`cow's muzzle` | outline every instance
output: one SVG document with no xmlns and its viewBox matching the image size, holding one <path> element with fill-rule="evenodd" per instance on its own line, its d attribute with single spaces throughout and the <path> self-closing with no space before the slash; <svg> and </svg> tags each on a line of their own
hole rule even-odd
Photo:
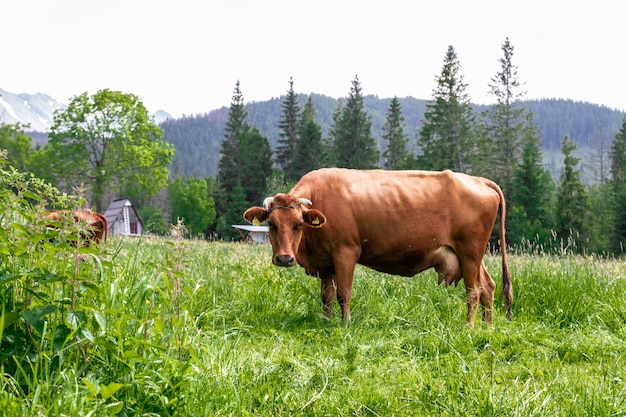
<svg viewBox="0 0 626 417">
<path fill-rule="evenodd" d="M 278 266 L 285 267 L 291 267 L 295 265 L 295 259 L 293 256 L 287 255 L 276 255 L 274 258 L 274 264 Z"/>
</svg>

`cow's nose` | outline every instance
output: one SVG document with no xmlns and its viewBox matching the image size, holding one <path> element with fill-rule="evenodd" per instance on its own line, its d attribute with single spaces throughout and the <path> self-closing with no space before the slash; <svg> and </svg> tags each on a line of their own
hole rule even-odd
<svg viewBox="0 0 626 417">
<path fill-rule="evenodd" d="M 283 266 L 287 267 L 289 266 L 293 266 L 294 262 L 294 258 L 292 256 L 288 255 L 277 255 L 275 258 L 275 264 L 278 266 Z"/>
</svg>

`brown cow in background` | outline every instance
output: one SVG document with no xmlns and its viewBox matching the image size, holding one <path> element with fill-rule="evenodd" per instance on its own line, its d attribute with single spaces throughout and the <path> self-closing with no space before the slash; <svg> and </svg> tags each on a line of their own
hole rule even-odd
<svg viewBox="0 0 626 417">
<path fill-rule="evenodd" d="M 468 311 L 467 322 L 473 325 L 479 301 L 483 308 L 483 319 L 491 324 L 495 284 L 485 267 L 483 258 L 499 209 L 500 213 L 500 240 L 502 256 L 502 292 L 508 317 L 510 313 L 513 296 L 505 249 L 505 199 L 499 186 L 488 179 L 451 172 L 360 170 L 332 168 L 313 171 L 305 175 L 288 194 L 281 194 L 265 199 L 263 207 L 251 207 L 243 215 L 253 225 L 267 220 L 270 227 L 269 236 L 273 251 L 272 261 L 276 266 L 291 267 L 298 263 L 312 276 L 320 278 L 322 298 L 326 314 L 330 319 L 335 291 L 344 321 L 349 321 L 354 272 L 357 263 L 382 272 L 410 277 L 432 266 L 438 272 L 439 283 L 456 284 L 463 279 L 466 291 Z"/>
<path fill-rule="evenodd" d="M 85 246 L 89 246 L 92 242 L 98 245 L 101 241 L 106 242 L 108 231 L 108 221 L 104 215 L 90 210 L 51 210 L 45 215 L 45 219 L 50 221 L 59 222 L 71 215 L 74 222 L 83 224 L 85 229 L 84 233 L 80 233 L 81 241 Z"/>
</svg>

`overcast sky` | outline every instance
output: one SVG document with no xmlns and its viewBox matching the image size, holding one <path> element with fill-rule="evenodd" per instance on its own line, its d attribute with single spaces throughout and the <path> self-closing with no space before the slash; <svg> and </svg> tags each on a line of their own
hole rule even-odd
<svg viewBox="0 0 626 417">
<path fill-rule="evenodd" d="M 431 98 L 449 44 L 454 46 L 471 102 L 492 103 L 488 85 L 500 69 L 501 46 L 507 36 L 514 48 L 513 64 L 518 67 L 519 80 L 525 84 L 526 98 L 562 98 L 595 103 L 626 111 L 626 25 L 623 20 L 623 3 L 613 0 L 521 0 L 395 0 L 373 1 L 335 0 L 219 0 L 0 0 L 0 87 L 12 93 L 46 93 L 66 104 L 72 96 L 107 88 L 137 95 L 152 114 L 161 108 L 176 117 L 207 112 L 229 104 L 238 79 L 246 103 L 283 96 L 287 91 L 289 78 L 293 76 L 295 92 L 324 94 L 335 98 L 348 96 L 353 78 L 358 75 L 364 95 Z"/>
</svg>

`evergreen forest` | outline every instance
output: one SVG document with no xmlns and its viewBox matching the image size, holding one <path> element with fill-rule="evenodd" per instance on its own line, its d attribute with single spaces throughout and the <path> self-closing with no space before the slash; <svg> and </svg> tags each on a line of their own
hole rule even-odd
<svg viewBox="0 0 626 417">
<path fill-rule="evenodd" d="M 563 157 L 560 152 L 561 141 L 566 134 L 578 147 L 577 155 L 582 158 L 581 169 L 587 171 L 586 165 L 592 162 L 603 145 L 608 148 L 616 132 L 620 129 L 624 112 L 595 104 L 562 99 L 523 100 L 518 104 L 534 114 L 534 121 L 542 135 L 541 147 L 546 166 L 556 180 L 562 166 Z M 173 161 L 173 171 L 185 176 L 216 177 L 218 170 L 219 152 L 224 136 L 224 130 L 229 108 L 224 107 L 207 113 L 167 120 L 159 125 L 164 131 L 163 139 L 173 145 L 176 151 Z M 244 104 L 248 113 L 248 122 L 258 128 L 262 135 L 267 137 L 273 149 L 278 145 L 279 133 L 280 105 L 286 96 L 282 96 L 268 100 Z M 427 100 L 410 97 L 398 98 L 406 124 L 405 130 L 409 138 L 410 151 L 418 151 L 417 134 L 422 125 Z M 372 132 L 382 152 L 385 145 L 382 139 L 382 130 L 392 98 L 382 98 L 372 95 L 365 95 L 364 105 L 372 120 Z M 321 126 L 323 137 L 327 137 L 332 124 L 332 115 L 340 100 L 319 94 L 310 94 L 317 113 L 315 121 Z M 297 102 L 303 107 L 309 97 L 305 94 L 297 94 Z M 472 104 L 478 114 L 490 106 Z M 590 172 L 588 179 L 589 184 L 596 182 Z"/>
</svg>

